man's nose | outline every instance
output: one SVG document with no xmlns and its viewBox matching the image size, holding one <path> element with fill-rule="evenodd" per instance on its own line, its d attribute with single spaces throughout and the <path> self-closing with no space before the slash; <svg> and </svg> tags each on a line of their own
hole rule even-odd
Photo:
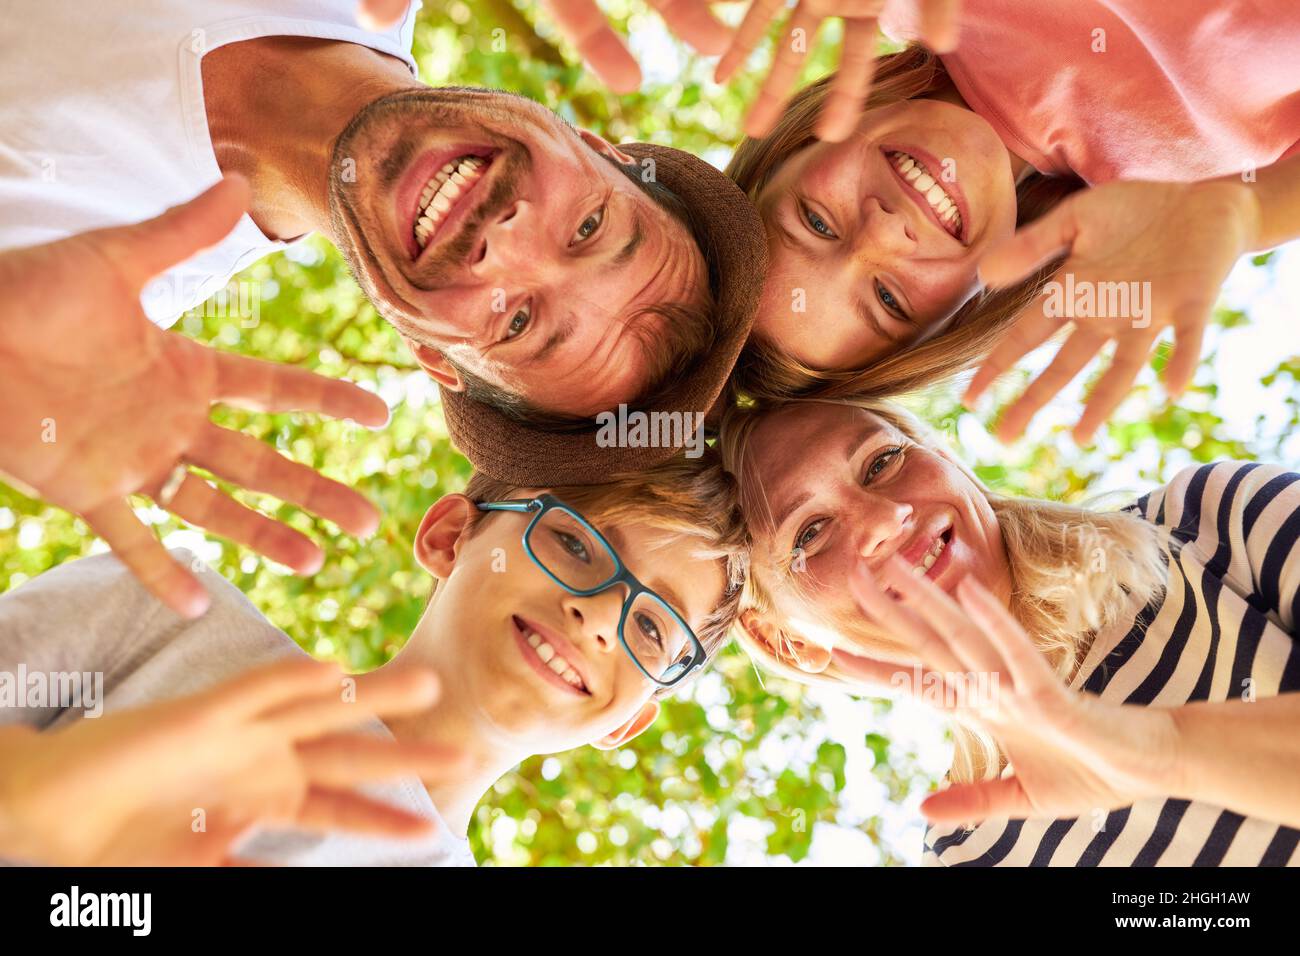
<svg viewBox="0 0 1300 956">
<path fill-rule="evenodd" d="M 890 555 L 894 547 L 903 542 L 899 540 L 907 528 L 914 509 L 909 504 L 866 492 L 855 517 L 858 536 L 857 551 L 860 556 L 870 559 L 882 560 Z"/>
<path fill-rule="evenodd" d="M 494 217 L 484 229 L 481 238 L 482 246 L 470 268 L 473 275 L 480 280 L 493 282 L 505 286 L 532 281 L 544 270 L 550 258 L 549 240 L 546 229 L 539 223 L 536 206 L 524 200 L 516 200 Z"/>
<path fill-rule="evenodd" d="M 580 597 L 566 593 L 562 603 L 569 626 L 569 633 L 581 639 L 581 646 L 595 651 L 612 652 L 618 650 L 618 629 L 624 602 L 623 588 L 616 586 L 589 597 Z"/>
</svg>

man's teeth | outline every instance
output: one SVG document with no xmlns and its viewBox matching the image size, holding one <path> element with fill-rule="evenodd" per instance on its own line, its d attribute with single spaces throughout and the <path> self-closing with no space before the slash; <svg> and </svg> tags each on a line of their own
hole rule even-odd
<svg viewBox="0 0 1300 956">
<path fill-rule="evenodd" d="M 525 633 L 527 642 L 544 664 L 568 683 L 575 687 L 586 691 L 585 686 L 577 673 L 562 656 L 558 654 L 554 648 L 536 633 L 530 631 Z"/>
<path fill-rule="evenodd" d="M 962 220 L 956 204 L 939 183 L 920 162 L 908 154 L 900 152 L 891 152 L 888 157 L 902 177 L 919 193 L 926 199 L 948 231 L 955 237 L 960 237 L 962 226 Z"/>
<path fill-rule="evenodd" d="M 451 207 L 456 199 L 480 177 L 487 165 L 487 160 L 471 155 L 447 163 L 431 178 L 420 195 L 414 233 L 419 248 L 423 249 L 443 216 Z"/>
<path fill-rule="evenodd" d="M 923 576 L 928 572 L 945 548 L 947 543 L 943 537 L 938 537 L 933 545 L 913 568 L 913 574 L 917 576 Z"/>
</svg>

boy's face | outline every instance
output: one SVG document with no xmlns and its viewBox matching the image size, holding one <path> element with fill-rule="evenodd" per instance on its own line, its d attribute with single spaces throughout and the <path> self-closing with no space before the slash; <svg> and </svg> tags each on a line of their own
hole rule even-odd
<svg viewBox="0 0 1300 956">
<path fill-rule="evenodd" d="M 437 598 L 419 627 L 435 627 L 441 641 L 455 641 L 454 674 L 442 673 L 443 682 L 456 684 L 495 730 L 532 753 L 554 753 L 587 744 L 610 747 L 627 741 L 651 724 L 659 708 L 652 698 L 657 686 L 645 677 L 620 644 L 618 629 L 626 588 L 621 585 L 591 597 L 574 597 L 555 584 L 524 551 L 521 538 L 531 516 L 504 512 L 478 513 L 472 501 L 454 494 L 439 501 L 425 516 L 414 550 L 422 565 L 439 579 Z M 694 542 L 642 525 L 617 526 L 589 518 L 617 551 L 632 574 L 667 600 L 698 634 L 723 595 L 726 581 L 719 563 L 693 558 Z M 537 633 L 566 664 L 567 680 L 542 656 L 552 656 L 528 637 Z M 510 497 L 527 500 L 539 492 L 525 491 Z M 472 535 L 468 523 L 477 514 Z"/>
</svg>

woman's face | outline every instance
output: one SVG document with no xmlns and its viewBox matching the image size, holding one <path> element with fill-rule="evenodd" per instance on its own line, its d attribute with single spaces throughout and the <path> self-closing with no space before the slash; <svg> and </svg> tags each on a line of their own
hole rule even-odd
<svg viewBox="0 0 1300 956">
<path fill-rule="evenodd" d="M 985 494 L 947 456 L 911 441 L 882 418 L 852 406 L 802 402 L 767 416 L 752 433 L 741 469 L 748 518 L 755 545 L 755 573 L 763 574 L 777 602 L 788 614 L 810 601 L 822 623 L 849 637 L 864 619 L 848 589 L 849 575 L 860 562 L 874 572 L 896 553 L 949 593 L 968 573 L 1006 600 L 1010 594 L 1010 575 L 998 523 Z"/>
<path fill-rule="evenodd" d="M 936 333 L 978 287 L 976 266 L 986 249 L 1015 231 L 1016 201 L 1010 155 L 990 125 L 970 109 L 937 100 L 915 98 L 865 112 L 855 134 L 842 144 L 816 143 L 788 158 L 757 199 L 767 230 L 771 263 L 755 327 L 756 333 L 803 364 L 821 370 L 857 369 Z"/>
</svg>

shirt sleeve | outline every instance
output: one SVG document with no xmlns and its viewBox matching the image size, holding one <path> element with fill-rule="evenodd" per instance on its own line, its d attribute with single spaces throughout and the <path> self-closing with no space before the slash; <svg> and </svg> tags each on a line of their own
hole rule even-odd
<svg viewBox="0 0 1300 956">
<path fill-rule="evenodd" d="M 1168 529 L 1178 546 L 1193 550 L 1210 571 L 1218 575 L 1252 605 L 1294 637 L 1300 617 L 1300 475 L 1279 466 L 1248 462 L 1223 462 L 1184 469 L 1168 485 L 1144 499 L 1142 505 L 1146 518 Z"/>
<path fill-rule="evenodd" d="M 63 712 L 52 694 L 38 695 L 34 690 L 42 683 L 74 680 L 102 688 L 112 683 L 117 669 L 133 665 L 148 633 L 182 621 L 149 594 L 111 553 L 75 560 L 42 574 L 0 598 L 0 682 L 10 681 L 14 697 L 0 696 L 0 725 L 24 724 L 39 728 L 49 727 Z M 173 552 L 182 560 L 194 559 L 188 552 Z"/>
</svg>

